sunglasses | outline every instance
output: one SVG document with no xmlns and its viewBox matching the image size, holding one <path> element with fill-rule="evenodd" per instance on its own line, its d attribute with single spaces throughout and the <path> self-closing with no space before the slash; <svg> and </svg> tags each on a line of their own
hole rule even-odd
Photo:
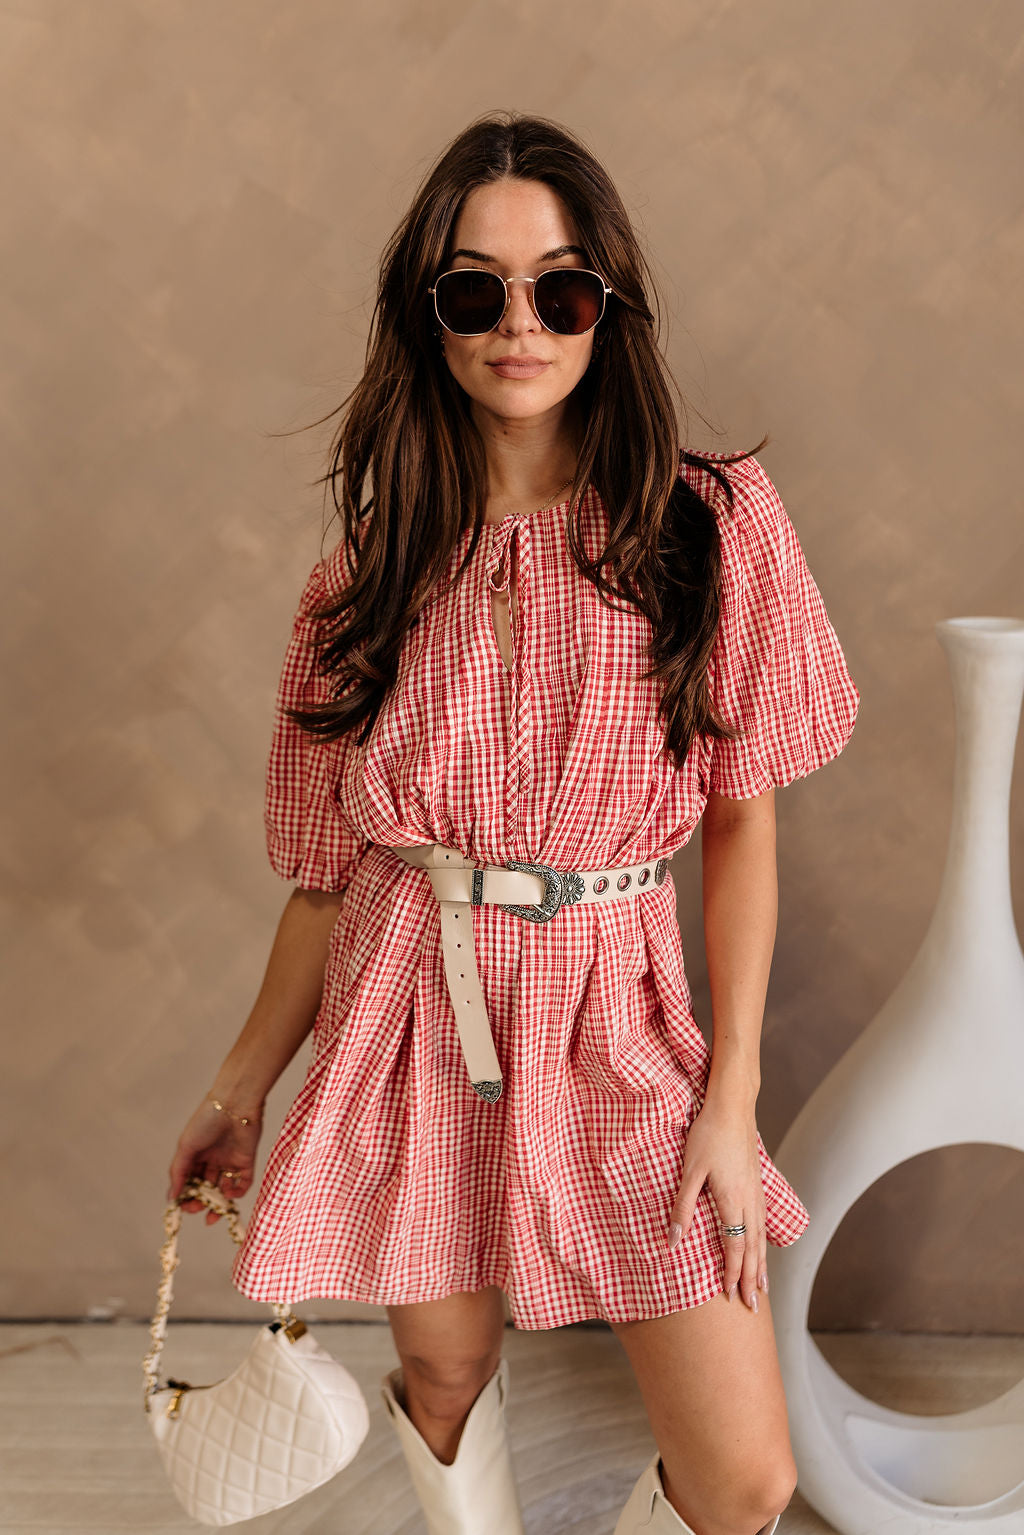
<svg viewBox="0 0 1024 1535">
<path fill-rule="evenodd" d="M 503 318 L 510 299 L 509 284 L 517 281 L 532 284 L 532 306 L 539 321 L 546 329 L 560 335 L 581 335 L 594 328 L 604 314 L 607 295 L 613 291 L 599 274 L 590 270 L 571 268 L 554 268 L 544 271 L 535 278 L 525 277 L 504 278 L 487 270 L 464 268 L 449 270 L 438 277 L 427 293 L 432 294 L 438 321 L 451 333 L 462 336 L 479 336 L 493 330 Z"/>
</svg>

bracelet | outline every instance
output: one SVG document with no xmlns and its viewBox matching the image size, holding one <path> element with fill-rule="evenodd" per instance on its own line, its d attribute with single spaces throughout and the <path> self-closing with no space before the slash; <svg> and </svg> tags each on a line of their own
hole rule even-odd
<svg viewBox="0 0 1024 1535">
<path fill-rule="evenodd" d="M 225 1114 L 230 1118 L 244 1126 L 253 1122 L 256 1116 L 241 1116 L 236 1114 L 219 1101 L 212 1093 L 208 1093 L 207 1097 L 215 1109 Z"/>
</svg>

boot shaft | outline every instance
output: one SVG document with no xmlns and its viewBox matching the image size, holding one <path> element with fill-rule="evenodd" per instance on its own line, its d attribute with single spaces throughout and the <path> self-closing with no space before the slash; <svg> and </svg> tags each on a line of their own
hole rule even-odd
<svg viewBox="0 0 1024 1535">
<path fill-rule="evenodd" d="M 428 1535 L 525 1535 L 508 1438 L 505 1411 L 509 1386 L 508 1360 L 503 1357 L 491 1378 L 478 1394 L 463 1426 L 454 1462 L 447 1466 L 435 1456 L 401 1404 L 403 1381 L 401 1368 L 389 1372 L 381 1381 L 381 1391 L 426 1519 Z"/>
</svg>

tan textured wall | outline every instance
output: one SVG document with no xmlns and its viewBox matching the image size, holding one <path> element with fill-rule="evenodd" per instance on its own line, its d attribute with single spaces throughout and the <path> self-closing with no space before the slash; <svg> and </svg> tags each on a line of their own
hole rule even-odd
<svg viewBox="0 0 1024 1535">
<path fill-rule="evenodd" d="M 736 447 L 773 433 L 763 459 L 782 491 L 864 696 L 859 727 L 840 761 L 780 795 L 782 920 L 766 1020 L 761 1127 L 773 1148 L 802 1102 L 890 992 L 924 932 L 941 870 L 950 800 L 952 727 L 946 669 L 931 626 L 953 613 L 1024 614 L 1018 442 L 1021 407 L 1021 7 L 1009 0 L 970 9 L 949 0 L 581 3 L 323 0 L 158 4 L 154 0 L 39 1 L 2 8 L 3 366 L 7 788 L 2 848 L 6 875 L 6 1255 L 0 1315 L 144 1314 L 151 1308 L 165 1171 L 175 1136 L 249 1007 L 285 890 L 264 865 L 260 786 L 274 682 L 292 607 L 317 550 L 323 433 L 272 438 L 333 408 L 358 375 L 376 258 L 432 152 L 480 110 L 507 105 L 557 116 L 584 134 L 608 165 L 644 227 L 669 295 L 671 360 L 689 391 Z M 1014 1250 L 1023 1214 L 1019 1168 L 1009 1157 L 954 1152 L 908 1171 L 857 1212 L 815 1301 L 818 1324 L 1019 1329 L 1024 1318 Z M 179 1288 L 179 1314 L 252 1315 L 226 1283 L 227 1235 L 192 1226 Z M 681 924 L 698 999 L 703 992 L 696 847 L 675 860 Z M 300 1077 L 297 1063 L 274 1096 L 272 1134 Z M 1020 885 L 1020 793 L 1015 799 L 1015 877 Z M 903 1215 L 919 1206 L 932 1213 L 925 1233 Z"/>
</svg>

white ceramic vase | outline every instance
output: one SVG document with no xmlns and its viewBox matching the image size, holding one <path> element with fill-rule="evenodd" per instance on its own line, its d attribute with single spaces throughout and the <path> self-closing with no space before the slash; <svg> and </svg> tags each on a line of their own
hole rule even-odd
<svg viewBox="0 0 1024 1535">
<path fill-rule="evenodd" d="M 957 720 L 953 814 L 945 872 L 931 926 L 908 971 L 882 1010 L 806 1103 L 775 1157 L 809 1207 L 812 1223 L 796 1245 L 772 1252 L 771 1293 L 802 1493 L 842 1535 L 918 1535 L 955 1528 L 962 1535 L 1024 1535 L 1024 1382 L 978 1409 L 944 1416 L 912 1416 L 886 1410 L 854 1391 L 827 1363 L 806 1329 L 812 1287 L 826 1249 L 847 1211 L 884 1173 L 920 1153 L 954 1144 L 987 1143 L 1024 1151 L 1024 961 L 1011 907 L 1008 826 L 1011 777 L 1024 683 L 1024 621 L 993 618 L 957 618 L 936 625 L 950 665 Z M 950 1212 L 949 1242 L 957 1241 L 955 1212 Z"/>
</svg>

